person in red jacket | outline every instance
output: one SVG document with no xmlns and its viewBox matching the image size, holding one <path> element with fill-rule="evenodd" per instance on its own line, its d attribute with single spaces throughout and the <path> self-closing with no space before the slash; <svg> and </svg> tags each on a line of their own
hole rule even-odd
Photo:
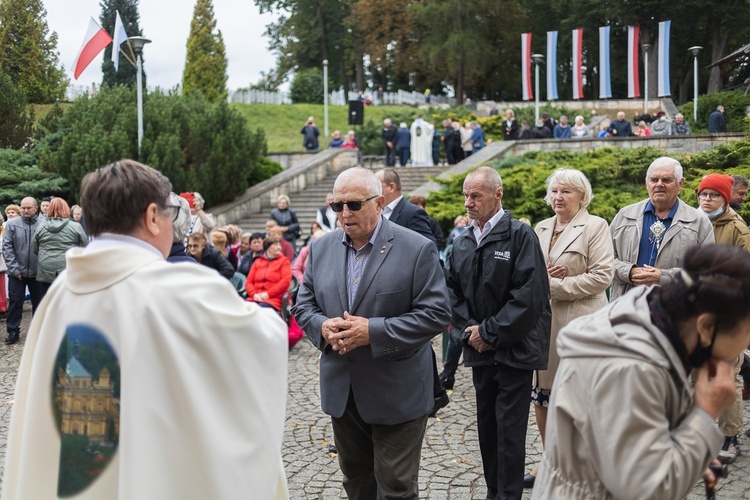
<svg viewBox="0 0 750 500">
<path fill-rule="evenodd" d="M 281 239 L 268 236 L 264 241 L 264 254 L 254 262 L 247 279 L 245 287 L 248 301 L 253 301 L 262 306 L 270 307 L 278 312 L 281 308 L 282 296 L 288 291 L 292 275 L 290 262 L 282 253 Z"/>
</svg>

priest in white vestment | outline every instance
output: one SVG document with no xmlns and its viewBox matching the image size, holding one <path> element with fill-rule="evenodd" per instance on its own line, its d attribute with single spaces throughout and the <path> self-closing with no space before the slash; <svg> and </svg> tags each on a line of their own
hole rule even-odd
<svg viewBox="0 0 750 500">
<path fill-rule="evenodd" d="M 95 239 L 85 248 L 75 248 L 66 253 L 67 268 L 55 281 L 33 318 L 26 342 L 17 381 L 7 448 L 3 489 L 3 500 L 44 500 L 70 497 L 79 500 L 248 499 L 288 499 L 281 452 L 285 420 L 288 342 L 286 325 L 275 313 L 242 300 L 229 282 L 212 269 L 192 263 L 169 263 L 165 260 L 172 243 L 172 224 L 181 209 L 169 203 L 170 181 L 154 169 L 130 160 L 123 160 L 88 174 L 82 182 L 81 199 L 86 211 L 87 230 Z"/>
<path fill-rule="evenodd" d="M 419 114 L 417 118 L 411 125 L 411 158 L 412 166 L 417 167 L 429 167 L 434 166 L 432 155 L 432 146 L 434 126 L 424 120 L 422 114 Z"/>
</svg>

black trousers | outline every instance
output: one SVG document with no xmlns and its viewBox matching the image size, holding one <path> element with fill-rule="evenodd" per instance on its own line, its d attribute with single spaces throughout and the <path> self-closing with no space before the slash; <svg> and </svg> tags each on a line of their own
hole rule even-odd
<svg viewBox="0 0 750 500">
<path fill-rule="evenodd" d="M 353 500 L 366 500 L 419 499 L 418 476 L 422 445 L 427 421 L 427 415 L 412 421 L 393 425 L 367 424 L 359 414 L 351 390 L 343 416 L 339 418 L 331 418 L 339 463 L 344 477 L 343 485 L 348 497 Z"/>
<path fill-rule="evenodd" d="M 396 152 L 395 147 L 389 148 L 388 146 L 384 146 L 385 148 L 385 161 L 386 167 L 393 167 L 395 166 L 396 158 Z"/>
<path fill-rule="evenodd" d="M 525 462 L 525 445 L 531 397 L 533 371 L 514 368 L 506 365 L 498 364 L 489 366 L 473 367 L 473 379 L 476 392 L 478 429 L 480 449 L 488 492 L 486 497 L 493 500 L 522 499 Z"/>
<path fill-rule="evenodd" d="M 9 274 L 8 286 L 9 300 L 6 323 L 7 331 L 9 335 L 20 333 L 20 326 L 22 317 L 25 294 L 25 288 L 28 287 L 32 305 L 32 313 L 35 312 L 42 299 L 42 295 L 40 287 L 35 277 L 23 277 L 20 279 Z"/>
</svg>

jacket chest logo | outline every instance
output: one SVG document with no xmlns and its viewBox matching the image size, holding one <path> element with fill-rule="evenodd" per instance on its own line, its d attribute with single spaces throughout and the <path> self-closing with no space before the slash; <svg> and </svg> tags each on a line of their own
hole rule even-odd
<svg viewBox="0 0 750 500">
<path fill-rule="evenodd" d="M 510 251 L 494 251 L 494 259 L 496 259 L 506 261 L 510 260 Z"/>
</svg>

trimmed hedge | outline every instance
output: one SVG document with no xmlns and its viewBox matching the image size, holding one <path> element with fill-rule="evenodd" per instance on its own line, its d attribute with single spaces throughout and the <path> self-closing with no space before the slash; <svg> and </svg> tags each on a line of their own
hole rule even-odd
<svg viewBox="0 0 750 500">
<path fill-rule="evenodd" d="M 583 153 L 575 153 L 566 151 L 544 152 L 530 152 L 520 156 L 512 156 L 489 165 L 498 170 L 503 178 L 504 193 L 502 203 L 504 208 L 510 210 L 515 218 L 527 217 L 535 224 L 546 218 L 555 214 L 544 200 L 546 193 L 545 179 L 557 168 L 575 168 L 584 173 L 592 184 L 594 197 L 588 208 L 589 212 L 610 222 L 621 208 L 646 198 L 648 194 L 645 185 L 646 172 L 651 162 L 664 154 L 659 150 L 644 147 L 631 149 L 605 148 Z M 723 173 L 750 177 L 750 139 L 722 145 L 709 152 L 687 156 L 676 156 L 684 167 L 685 184 L 679 196 L 690 205 L 698 207 L 695 191 L 702 177 L 710 173 Z M 428 212 L 439 221 L 444 231 L 451 231 L 456 216 L 464 214 L 462 187 L 466 175 L 458 175 L 447 181 L 439 180 L 442 189 L 429 196 Z M 745 204 L 739 212 L 746 220 L 750 220 L 750 204 Z"/>
</svg>

